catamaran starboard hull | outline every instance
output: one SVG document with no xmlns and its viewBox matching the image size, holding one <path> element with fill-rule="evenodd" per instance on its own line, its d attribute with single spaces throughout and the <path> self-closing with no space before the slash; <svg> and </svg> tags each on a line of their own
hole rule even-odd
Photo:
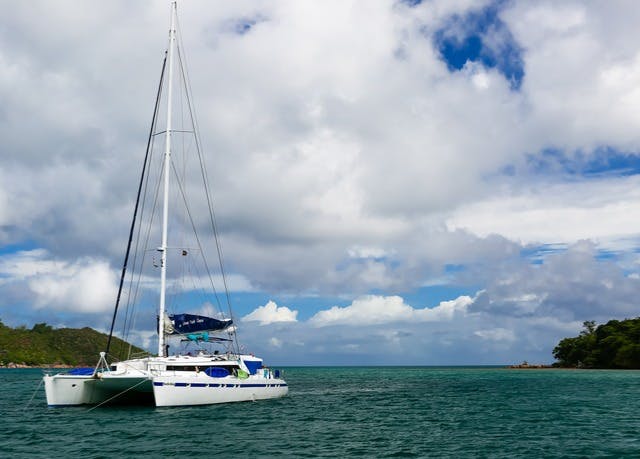
<svg viewBox="0 0 640 459">
<path fill-rule="evenodd" d="M 158 377 L 153 379 L 153 391 L 156 406 L 177 406 L 202 405 L 270 399 L 284 397 L 288 392 L 288 387 L 285 381 L 280 379 L 254 379 L 238 381 L 230 380 L 223 380 L 212 382 L 203 382 L 202 378 L 194 378 L 194 380 Z"/>
</svg>

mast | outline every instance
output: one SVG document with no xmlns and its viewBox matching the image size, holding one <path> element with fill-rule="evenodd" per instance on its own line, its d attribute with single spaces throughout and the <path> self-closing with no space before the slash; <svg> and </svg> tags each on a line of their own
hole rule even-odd
<svg viewBox="0 0 640 459">
<path fill-rule="evenodd" d="M 161 253 L 161 278 L 159 310 L 158 351 L 158 356 L 162 357 L 165 356 L 165 338 L 164 334 L 165 320 L 166 274 L 167 244 L 168 210 L 170 165 L 172 124 L 172 96 L 173 74 L 173 49 L 175 45 L 176 34 L 175 27 L 175 19 L 177 6 L 175 0 L 171 5 L 171 18 L 169 34 L 168 59 L 168 72 L 167 113 L 165 144 L 164 163 L 163 167 L 164 181 L 163 213 L 162 224 L 162 242 L 159 250 Z"/>
</svg>

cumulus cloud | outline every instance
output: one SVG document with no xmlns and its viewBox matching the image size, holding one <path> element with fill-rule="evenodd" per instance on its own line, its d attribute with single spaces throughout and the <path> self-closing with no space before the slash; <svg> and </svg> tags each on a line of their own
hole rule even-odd
<svg viewBox="0 0 640 459">
<path fill-rule="evenodd" d="M 624 3 L 605 5 L 570 2 L 559 4 L 552 1 L 533 2 L 512 2 L 502 15 L 517 40 L 526 51 L 526 75 L 523 89 L 531 103 L 531 117 L 530 136 L 537 132 L 544 134 L 537 143 L 530 137 L 530 146 L 544 142 L 547 146 L 556 145 L 571 152 L 579 150 L 590 151 L 604 143 L 626 151 L 638 151 L 638 139 L 634 132 L 640 125 L 640 120 L 630 112 L 631 107 L 640 102 L 640 94 L 636 83 L 639 70 L 637 48 L 626 38 L 635 27 L 640 15 L 636 9 L 625 7 Z"/>
<path fill-rule="evenodd" d="M 623 39 L 634 21 L 616 9 L 589 5 L 509 2 L 502 6 L 486 2 L 426 2 L 415 7 L 391 2 L 357 2 L 349 9 L 340 2 L 300 5 L 295 2 L 236 3 L 214 8 L 204 2 L 180 8 L 189 58 L 202 124 L 206 129 L 205 146 L 216 153 L 209 156 L 224 245 L 242 284 L 267 290 L 341 292 L 351 284 L 353 293 L 416 288 L 441 268 L 429 241 L 434 234 L 443 252 L 469 252 L 482 243 L 446 230 L 465 228 L 482 237 L 492 231 L 481 223 L 506 221 L 494 231 L 514 238 L 508 226 L 536 217 L 510 212 L 480 216 L 494 201 L 497 181 L 487 181 L 507 165 L 517 164 L 546 147 L 592 150 L 596 132 L 599 144 L 635 149 L 636 120 L 622 109 L 633 93 L 633 77 L 637 64 L 635 50 Z M 37 16 L 29 4 L 11 9 L 1 21 L 14 35 L 3 35 L 2 67 L 8 69 L 0 83 L 6 114 L 12 114 L 2 126 L 8 154 L 0 169 L 0 236 L 12 243 L 26 237 L 60 257 L 101 256 L 119 264 L 139 165 L 148 121 L 142 95 L 151 102 L 159 64 L 150 51 L 164 46 L 167 9 L 159 3 L 145 9 L 113 2 L 97 14 L 94 6 L 65 3 L 55 6 L 66 11 L 55 24 L 42 19 L 50 7 L 42 2 Z M 486 45 L 497 53 L 512 41 L 523 49 L 525 75 L 518 91 L 501 72 L 479 61 L 468 62 L 460 72 L 449 70 L 433 39 L 436 31 L 463 38 L 468 21 L 452 21 L 488 7 L 497 8 L 502 27 L 485 31 Z M 584 212 L 580 227 L 587 228 L 604 220 Z M 569 215 L 571 202 L 557 200 L 556 215 Z M 346 250 L 352 259 L 367 259 L 342 271 Z M 604 28 L 603 16 L 625 27 Z M 107 32 L 115 17 L 121 32 L 116 35 Z M 123 43 L 139 43 L 138 48 L 122 53 Z M 319 26 L 321 17 L 331 18 L 331 27 Z M 109 72 L 131 75 L 123 83 Z M 557 57 L 570 48 L 571 61 Z M 567 232 L 557 231 L 548 237 L 565 238 Z M 592 112 L 589 123 L 575 123 Z M 449 210 L 464 209 L 448 220 Z M 576 95 L 567 103 L 565 92 Z M 595 236 L 606 236 L 609 226 Z M 608 103 L 613 95 L 620 104 Z"/>
<path fill-rule="evenodd" d="M 292 310 L 285 306 L 278 306 L 274 301 L 269 301 L 268 303 L 257 308 L 253 311 L 242 318 L 243 321 L 249 322 L 253 321 L 260 322 L 260 325 L 268 325 L 273 323 L 292 322 L 296 322 L 298 311 Z"/>
<path fill-rule="evenodd" d="M 334 306 L 327 310 L 321 310 L 309 319 L 310 323 L 318 327 L 334 325 L 366 325 L 389 324 L 400 322 L 418 321 L 420 322 L 452 320 L 456 314 L 464 315 L 467 307 L 474 300 L 466 295 L 451 301 L 446 301 L 433 308 L 415 309 L 404 302 L 403 298 L 396 296 L 389 297 L 370 295 L 354 300 L 351 305 L 344 307 Z"/>
<path fill-rule="evenodd" d="M 246 324 L 250 328 L 243 334 L 246 345 L 271 361 L 286 361 L 296 365 L 314 362 L 318 364 L 373 364 L 382 362 L 400 364 L 497 364 L 527 360 L 545 362 L 551 361 L 551 349 L 558 339 L 581 328 L 579 323 L 566 323 L 542 316 L 535 320 L 512 317 L 501 317 L 490 312 L 470 312 L 473 299 L 468 297 L 445 302 L 434 308 L 414 309 L 400 297 L 355 299 L 350 306 L 337 310 L 333 308 L 320 311 L 316 316 L 280 329 L 276 338 L 272 329 Z M 383 305 L 392 312 L 383 318 L 379 315 L 372 321 L 370 314 Z M 497 320 L 501 320 L 502 327 L 494 326 Z M 327 319 L 326 311 L 331 311 L 332 317 Z"/>
<path fill-rule="evenodd" d="M 374 362 L 380 357 L 375 350 L 383 348 L 388 355 L 405 363 L 420 362 L 427 364 L 451 363 L 464 364 L 478 363 L 493 364 L 523 361 L 552 362 L 551 350 L 561 338 L 576 335 L 584 320 L 595 320 L 601 323 L 614 318 L 620 319 L 637 315 L 637 307 L 633 300 L 640 295 L 640 285 L 637 276 L 626 275 L 625 271 L 611 261 L 600 259 L 594 242 L 582 241 L 560 251 L 552 252 L 532 263 L 529 259 L 516 258 L 502 268 L 491 273 L 489 283 L 473 297 L 462 296 L 450 301 L 444 301 L 432 308 L 414 308 L 400 296 L 371 295 L 357 298 L 347 305 L 322 309 L 309 319 L 279 331 L 278 339 L 286 343 L 305 342 L 300 346 L 286 346 L 288 356 L 300 363 L 308 359 L 318 359 L 324 363 L 335 362 L 336 357 L 324 360 L 332 351 L 347 354 L 362 364 Z M 250 340 L 266 346 L 272 335 L 255 333 L 252 328 Z"/>
<path fill-rule="evenodd" d="M 499 234 L 523 244 L 551 244 L 559 242 L 570 243 L 588 239 L 597 241 L 601 249 L 616 249 L 628 239 L 637 237 L 638 233 L 634 218 L 640 211 L 640 180 L 639 176 L 621 177 L 604 177 L 561 183 L 546 184 L 525 189 L 509 187 L 507 192 L 456 209 L 447 220 L 447 227 L 452 230 L 457 229 L 467 230 L 480 237 L 486 237 L 491 234 Z"/>
<path fill-rule="evenodd" d="M 625 275 L 625 271 L 610 261 L 597 259 L 598 255 L 595 244 L 589 241 L 581 241 L 568 247 L 566 251 L 549 255 L 539 264 L 523 263 L 514 267 L 509 273 L 503 272 L 498 276 L 481 292 L 469 309 L 474 312 L 482 312 L 496 316 L 518 317 L 530 319 L 545 317 L 558 319 L 566 323 L 583 320 L 605 321 L 611 318 L 623 318 L 637 315 L 637 305 L 635 300 L 640 294 L 640 283 L 636 277 Z"/>
<path fill-rule="evenodd" d="M 48 252 L 39 249 L 30 251 L 24 251 L 11 255 L 6 255 L 0 258 L 0 276 L 2 276 L 2 284 L 20 285 L 27 289 L 33 302 L 33 307 L 40 309 L 52 309 L 83 313 L 97 313 L 106 311 L 113 307 L 117 290 L 117 274 L 111 270 L 107 262 L 90 258 L 83 258 L 73 262 L 53 259 Z"/>
</svg>

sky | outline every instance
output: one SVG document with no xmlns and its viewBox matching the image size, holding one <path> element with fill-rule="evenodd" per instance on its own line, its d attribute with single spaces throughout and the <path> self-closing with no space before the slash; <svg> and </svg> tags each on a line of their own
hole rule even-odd
<svg viewBox="0 0 640 459">
<path fill-rule="evenodd" d="M 640 316 L 640 105 L 640 10 L 634 1 L 343 1 L 256 1 L 210 2 L 193 0 L 178 3 L 180 22 L 224 252 L 239 338 L 244 348 L 280 365 L 479 365 L 553 361 L 552 349 L 561 338 L 578 334 L 585 320 L 600 322 Z M 58 327 L 92 327 L 105 332 L 110 323 L 167 35 L 170 9 L 165 1 L 0 1 L 0 320 L 11 327 L 46 322 Z M 131 339 L 153 350 L 152 318 Z"/>
</svg>

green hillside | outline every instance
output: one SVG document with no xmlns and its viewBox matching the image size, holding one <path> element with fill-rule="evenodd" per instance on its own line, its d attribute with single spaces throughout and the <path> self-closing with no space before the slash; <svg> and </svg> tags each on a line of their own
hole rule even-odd
<svg viewBox="0 0 640 459">
<path fill-rule="evenodd" d="M 584 330 L 576 337 L 562 339 L 554 349 L 552 354 L 559 361 L 554 365 L 564 367 L 592 368 L 631 369 L 640 369 L 640 318 L 621 320 L 612 320 L 602 325 L 596 326 L 595 322 L 591 321 L 584 322 Z"/>
<path fill-rule="evenodd" d="M 59 365 L 86 366 L 92 366 L 96 364 L 101 351 L 105 350 L 108 336 L 87 327 L 80 329 L 65 328 L 55 329 L 45 323 L 36 324 L 30 330 L 25 327 L 12 328 L 5 325 L 0 320 L 0 367 L 12 363 L 34 366 Z M 122 349 L 128 349 L 129 344 L 115 337 L 112 340 L 111 349 L 118 352 Z M 134 346 L 131 352 L 136 353 L 146 352 Z"/>
</svg>

